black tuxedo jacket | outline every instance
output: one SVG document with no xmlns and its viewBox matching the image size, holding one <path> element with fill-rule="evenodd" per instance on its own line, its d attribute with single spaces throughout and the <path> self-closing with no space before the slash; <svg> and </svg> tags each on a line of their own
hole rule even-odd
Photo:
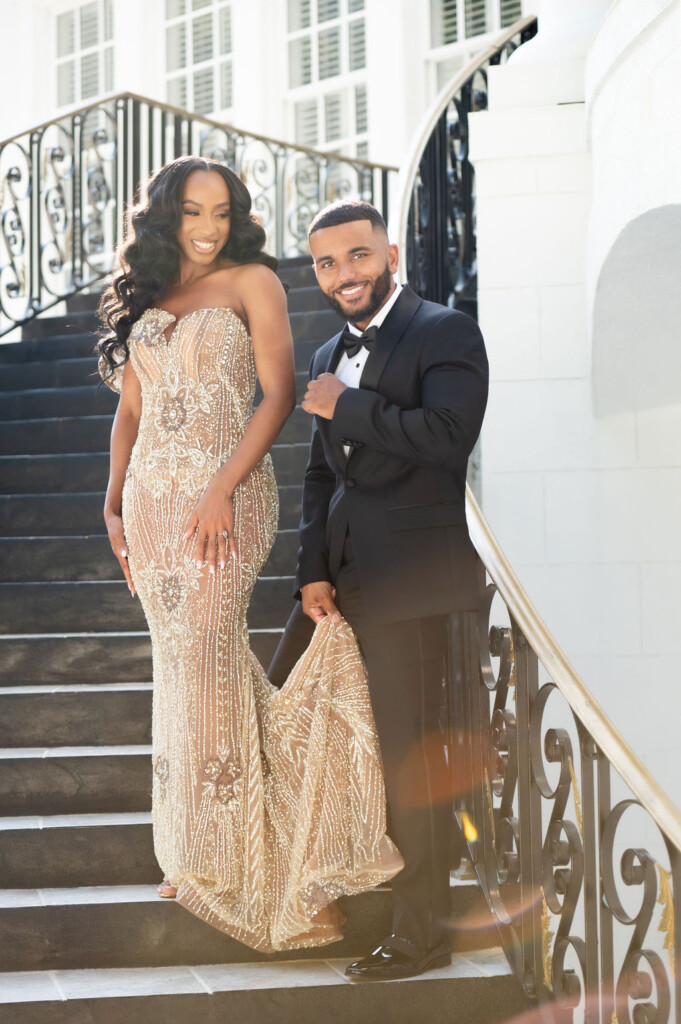
<svg viewBox="0 0 681 1024">
<path fill-rule="evenodd" d="M 333 581 L 341 563 L 346 529 L 351 537 L 360 589 L 367 615 L 383 623 L 418 618 L 478 607 L 480 568 L 466 526 L 465 497 L 467 461 L 480 431 L 488 393 L 488 366 L 483 340 L 476 322 L 463 313 L 421 299 L 406 285 L 381 327 L 368 356 L 358 388 L 347 388 L 339 397 L 332 420 L 314 416 L 310 454 L 304 480 L 296 597 L 302 586 L 315 581 Z M 311 379 L 335 370 L 343 350 L 340 333 L 316 350 L 310 366 Z M 345 457 L 343 445 L 351 445 L 350 457 Z"/>
</svg>

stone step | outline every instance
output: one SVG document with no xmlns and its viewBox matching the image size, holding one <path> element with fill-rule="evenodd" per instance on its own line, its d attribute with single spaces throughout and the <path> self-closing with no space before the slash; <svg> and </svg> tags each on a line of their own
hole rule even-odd
<svg viewBox="0 0 681 1024">
<path fill-rule="evenodd" d="M 327 310 L 330 308 L 327 300 L 323 293 L 317 284 L 313 274 L 314 283 L 309 285 L 290 290 L 287 297 L 289 314 L 304 311 L 312 311 Z"/>
<path fill-rule="evenodd" d="M 100 379 L 96 357 L 91 354 L 79 357 L 59 358 L 57 350 L 53 350 L 51 359 L 48 354 L 43 361 L 17 361 L 5 363 L 0 370 L 0 392 L 99 385 Z M 300 372 L 307 372 L 314 351 L 324 342 L 344 326 L 334 314 L 330 314 L 336 319 L 328 322 L 326 329 L 311 338 L 303 338 L 296 340 L 294 348 L 295 369 Z M 324 317 L 328 314 L 319 312 L 317 316 Z M 106 385 L 102 384 L 101 389 L 110 390 Z M 6 346 L 0 346 L 0 352 Z"/>
<path fill-rule="evenodd" d="M 24 537 L 0 537 L 0 582 L 48 582 L 121 580 L 121 571 L 106 535 L 90 536 Z M 262 571 L 263 576 L 293 575 L 297 564 L 298 529 L 279 530 L 269 557 Z"/>
<path fill-rule="evenodd" d="M 21 815 L 74 814 L 113 811 L 149 811 L 151 804 L 151 745 L 116 745 L 110 746 L 79 746 L 20 748 L 0 748 L 0 815 L 12 816 Z"/>
<path fill-rule="evenodd" d="M 92 383 L 83 386 L 35 388 L 23 390 L 1 392 L 3 396 L 0 402 L 0 420 L 14 420 L 114 414 L 118 401 L 117 395 L 107 387 L 100 387 Z M 297 399 L 300 403 L 305 392 L 309 375 L 307 367 L 296 373 L 296 387 Z M 256 403 L 260 401 L 262 392 L 258 385 L 256 389 Z"/>
<path fill-rule="evenodd" d="M 49 623 L 52 631 L 77 631 L 87 625 L 93 630 L 104 631 L 114 625 L 118 630 L 137 631 L 147 628 L 140 600 L 131 596 L 126 583 L 122 581 L 82 581 L 74 582 L 0 583 L 0 634 L 21 634 L 31 622 Z M 292 598 L 293 577 L 274 577 L 260 577 L 255 586 L 248 613 L 250 628 L 284 627 Z"/>
<path fill-rule="evenodd" d="M 0 346 L 0 363 L 38 361 L 55 358 L 55 353 L 69 352 L 61 358 L 70 358 L 91 353 L 97 342 L 95 331 L 97 325 L 94 313 L 90 311 L 72 312 L 66 316 L 46 317 L 33 320 L 23 327 L 24 340 L 18 342 Z M 319 308 L 304 308 L 288 313 L 294 342 L 313 339 L 319 343 L 337 332 L 343 326 L 344 320 L 324 302 Z M 62 339 L 60 344 L 56 344 L 56 339 Z"/>
<path fill-rule="evenodd" d="M 0 974 L 0 998 L 3 1002 L 3 1024 L 158 1024 L 196 1024 L 197 1020 L 208 1022 L 239 1021 L 243 1024 L 319 1024 L 320 1018 L 327 1024 L 425 1024 L 453 1024 L 454 1020 L 471 1024 L 495 1024 L 528 1014 L 528 1005 L 500 949 L 455 955 L 451 965 L 396 984 L 366 984 L 350 982 L 343 973 L 351 957 L 338 957 L 336 945 L 327 950 L 313 950 L 310 958 L 267 963 L 63 971 L 43 971 Z M 326 951 L 332 959 L 320 959 Z"/>
<path fill-rule="evenodd" d="M 0 538 L 22 538 L 100 535 L 103 530 L 103 520 L 104 490 L 84 493 L 77 492 L 58 494 L 18 494 L 0 495 Z M 297 528 L 300 520 L 302 475 L 298 485 L 282 486 L 278 487 L 280 507 L 279 526 L 282 530 Z"/>
<path fill-rule="evenodd" d="M 2 962 L 5 971 L 214 963 L 249 963 L 291 958 L 291 952 L 266 955 L 256 952 L 203 922 L 172 901 L 158 898 L 154 885 L 106 886 L 100 887 L 22 889 L 0 890 L 0 948 L 6 951 Z M 341 901 L 347 919 L 343 940 L 332 945 L 334 954 L 350 957 L 366 953 L 390 932 L 391 894 L 387 886 Z M 493 946 L 496 939 L 488 909 L 481 901 L 476 887 L 466 886 L 457 902 L 451 924 L 456 928 L 455 943 L 460 950 Z M 318 957 L 319 949 L 296 950 L 297 960 Z"/>
<path fill-rule="evenodd" d="M 25 336 L 21 341 L 0 345 L 0 365 L 4 366 L 17 364 L 90 357 L 94 360 L 97 337 L 94 332 L 94 318 L 91 312 L 80 311 L 67 316 L 45 318 L 23 326 L 22 332 Z M 48 321 L 56 328 L 46 336 L 43 328 L 37 326 Z M 93 325 L 81 328 L 85 323 Z M 79 323 L 74 323 L 74 319 L 78 319 Z"/>
<path fill-rule="evenodd" d="M 154 852 L 150 811 L 131 812 L 36 816 L 0 818 L 0 858 L 3 882 L 8 888 L 17 889 L 158 884 L 162 877 Z"/>
<path fill-rule="evenodd" d="M 0 636 L 0 687 L 27 684 L 46 685 L 80 683 L 99 683 L 149 681 L 152 677 L 151 646 L 147 632 L 109 632 L 102 633 L 86 633 L 28 634 Z M 262 665 L 267 669 L 281 637 L 281 628 L 249 629 L 251 648 Z"/>
<path fill-rule="evenodd" d="M 311 257 L 308 255 L 281 260 L 276 273 L 280 279 L 291 291 L 303 287 L 316 286 L 316 278 Z"/>
<path fill-rule="evenodd" d="M 102 452 L 108 452 L 109 448 L 113 414 L 101 415 L 27 419 L 0 421 L 0 455 Z M 277 444 L 299 443 L 309 441 L 311 428 L 311 417 L 298 405 L 284 424 L 277 438 Z"/>
<path fill-rule="evenodd" d="M 0 485 L 4 494 L 63 493 L 103 491 L 107 485 L 109 465 L 109 452 L 33 455 L 0 455 Z M 309 441 L 297 444 L 278 444 L 273 446 L 271 452 L 278 486 L 301 485 L 308 457 Z"/>
<path fill-rule="evenodd" d="M 83 745 L 148 744 L 151 740 L 152 683 L 118 683 L 20 686 L 0 688 L 0 748 L 43 747 Z"/>
<path fill-rule="evenodd" d="M 92 354 L 85 358 L 49 359 L 39 362 L 20 362 L 3 365 L 0 371 L 0 392 L 22 391 L 26 390 L 91 386 L 96 385 L 100 378 L 96 368 L 96 359 Z"/>
<path fill-rule="evenodd" d="M 109 414 L 114 415 L 118 400 L 117 395 L 107 387 L 99 388 L 93 384 L 78 387 L 40 388 L 3 393 L 0 403 L 0 420 L 22 420 L 59 417 L 90 416 Z"/>
</svg>

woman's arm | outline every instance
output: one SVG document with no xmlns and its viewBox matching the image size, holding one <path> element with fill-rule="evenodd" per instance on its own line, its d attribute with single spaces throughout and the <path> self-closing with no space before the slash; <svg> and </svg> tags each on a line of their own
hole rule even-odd
<svg viewBox="0 0 681 1024">
<path fill-rule="evenodd" d="M 121 393 L 112 428 L 110 448 L 110 472 L 104 507 L 104 517 L 112 549 L 119 562 L 131 593 L 134 597 L 135 591 L 127 561 L 128 551 L 124 533 L 122 517 L 122 495 L 126 472 L 134 443 L 137 437 L 142 408 L 141 386 L 129 359 L 123 369 Z"/>
<path fill-rule="evenodd" d="M 253 344 L 256 368 L 263 396 L 234 452 L 218 471 L 195 508 L 187 524 L 186 540 L 196 531 L 195 557 L 198 565 L 208 561 L 209 571 L 214 572 L 216 565 L 216 550 L 222 569 L 226 563 L 226 545 L 223 531 L 227 531 L 230 555 L 236 558 L 236 548 L 233 532 L 232 496 L 236 487 L 246 478 L 271 447 L 286 420 L 295 407 L 295 377 L 292 339 L 284 289 L 272 271 L 262 265 L 251 264 L 238 269 L 238 288 Z"/>
</svg>

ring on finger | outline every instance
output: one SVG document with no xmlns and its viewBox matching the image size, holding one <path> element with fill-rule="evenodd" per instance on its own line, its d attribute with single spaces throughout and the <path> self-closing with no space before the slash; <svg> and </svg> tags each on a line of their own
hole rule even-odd
<svg viewBox="0 0 681 1024">
<path fill-rule="evenodd" d="M 229 533 L 227 530 L 222 530 L 224 531 L 221 531 L 222 536 L 226 539 L 228 539 Z"/>
</svg>

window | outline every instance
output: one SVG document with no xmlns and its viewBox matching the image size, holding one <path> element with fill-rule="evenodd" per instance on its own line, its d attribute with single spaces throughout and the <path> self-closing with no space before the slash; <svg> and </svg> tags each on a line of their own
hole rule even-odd
<svg viewBox="0 0 681 1024">
<path fill-rule="evenodd" d="M 232 30 L 232 13 L 231 0 L 166 0 L 166 93 L 169 103 L 199 114 L 207 115 L 229 110 L 233 103 Z"/>
<path fill-rule="evenodd" d="M 508 27 L 522 16 L 522 0 L 431 0 L 431 43 L 434 48 L 462 42 L 480 35 Z"/>
<path fill-rule="evenodd" d="M 359 146 L 365 155 L 368 148 L 368 121 L 365 77 L 367 64 L 366 43 L 365 0 L 287 0 L 289 76 L 296 141 L 302 145 L 327 148 L 350 155 L 359 155 Z"/>
<path fill-rule="evenodd" d="M 57 102 L 59 107 L 93 99 L 102 94 L 113 90 L 113 0 L 95 0 L 70 9 L 57 16 L 56 23 L 56 35 L 57 47 L 56 58 Z"/>
</svg>

